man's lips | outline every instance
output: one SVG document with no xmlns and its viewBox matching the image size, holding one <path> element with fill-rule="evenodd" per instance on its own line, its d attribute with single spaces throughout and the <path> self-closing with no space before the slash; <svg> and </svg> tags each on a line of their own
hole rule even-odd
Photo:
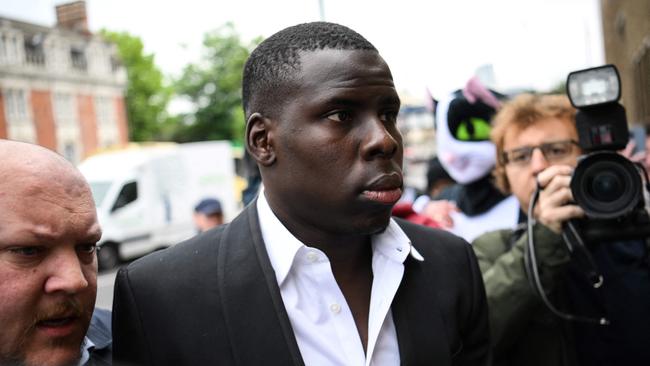
<svg viewBox="0 0 650 366">
<path fill-rule="evenodd" d="M 373 201 L 386 204 L 394 204 L 401 198 L 402 192 L 402 176 L 397 173 L 392 173 L 390 174 L 383 175 L 373 181 L 366 187 L 362 193 L 365 197 Z"/>
<path fill-rule="evenodd" d="M 36 329 L 42 332 L 51 337 L 61 337 L 68 336 L 74 332 L 76 328 L 80 325 L 79 321 L 79 317 L 75 316 L 63 316 L 59 317 L 53 317 L 36 322 Z"/>
</svg>

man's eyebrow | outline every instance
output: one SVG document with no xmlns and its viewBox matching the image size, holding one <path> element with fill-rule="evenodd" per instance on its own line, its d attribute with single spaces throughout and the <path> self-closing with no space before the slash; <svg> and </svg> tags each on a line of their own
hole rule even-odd
<svg viewBox="0 0 650 366">
<path fill-rule="evenodd" d="M 337 106 L 356 107 L 361 105 L 362 103 L 351 98 L 336 96 L 329 98 L 325 98 L 324 103 L 325 104 L 329 106 Z"/>
<path fill-rule="evenodd" d="M 35 239 L 44 243 L 51 243 L 59 241 L 59 235 L 48 231 L 38 230 L 38 229 L 31 232 L 31 233 Z M 102 230 L 98 228 L 93 228 L 88 231 L 82 238 L 81 236 L 81 242 L 90 242 L 94 243 L 100 241 L 102 234 Z"/>
<path fill-rule="evenodd" d="M 353 97 L 346 97 L 334 96 L 329 98 L 325 98 L 324 103 L 329 106 L 336 106 L 355 107 L 360 106 L 364 104 L 364 102 L 360 100 L 357 100 Z M 383 96 L 378 99 L 379 104 L 382 105 L 400 106 L 401 104 L 399 97 L 395 96 Z"/>
<path fill-rule="evenodd" d="M 384 96 L 380 98 L 379 102 L 382 104 L 396 105 L 399 106 L 401 105 L 401 101 L 399 97 L 398 96 L 394 96 L 390 95 L 392 96 Z"/>
</svg>

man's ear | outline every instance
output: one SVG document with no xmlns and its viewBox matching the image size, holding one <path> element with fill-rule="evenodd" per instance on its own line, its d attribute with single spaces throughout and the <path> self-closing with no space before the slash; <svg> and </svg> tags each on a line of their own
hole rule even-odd
<svg viewBox="0 0 650 366">
<path fill-rule="evenodd" d="M 254 113 L 248 118 L 246 132 L 246 147 L 250 153 L 261 166 L 269 166 L 273 164 L 276 158 L 273 146 L 273 134 L 271 130 L 272 125 L 272 121 L 258 113 Z"/>
</svg>

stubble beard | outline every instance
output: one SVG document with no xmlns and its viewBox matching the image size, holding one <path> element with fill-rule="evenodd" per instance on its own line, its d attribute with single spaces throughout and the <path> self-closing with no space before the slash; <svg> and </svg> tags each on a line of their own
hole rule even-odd
<svg viewBox="0 0 650 366">
<path fill-rule="evenodd" d="M 31 360 L 29 356 L 29 351 L 30 341 L 32 340 L 37 329 L 38 323 L 46 319 L 62 314 L 71 314 L 76 317 L 90 320 L 93 309 L 83 309 L 78 300 L 68 297 L 66 299 L 44 310 L 38 312 L 33 318 L 29 326 L 22 332 L 16 345 L 8 354 L 0 354 L 0 365 L 5 366 L 41 366 L 48 365 L 47 361 L 53 361 L 49 356 L 54 352 L 49 352 L 45 355 L 45 359 Z M 39 348 L 51 350 L 73 347 L 79 352 L 70 360 L 56 365 L 57 366 L 72 366 L 77 365 L 81 357 L 81 348 L 83 341 L 83 336 L 80 343 L 75 339 L 70 339 L 70 337 L 63 338 L 47 339 L 44 344 L 39 345 Z"/>
</svg>

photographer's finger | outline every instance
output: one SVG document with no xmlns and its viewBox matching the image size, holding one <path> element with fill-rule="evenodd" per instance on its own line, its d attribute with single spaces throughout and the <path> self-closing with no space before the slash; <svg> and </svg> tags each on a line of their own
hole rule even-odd
<svg viewBox="0 0 650 366">
<path fill-rule="evenodd" d="M 552 165 L 538 174 L 536 178 L 538 183 L 540 187 L 545 188 L 556 175 L 566 175 L 570 176 L 573 171 L 573 167 L 566 165 Z"/>
<path fill-rule="evenodd" d="M 557 233 L 561 233 L 562 224 L 570 219 L 584 217 L 584 212 L 579 206 L 575 205 L 566 205 L 562 206 L 556 207 L 555 208 L 541 212 L 538 218 L 539 222 L 550 228 L 552 230 Z"/>
<path fill-rule="evenodd" d="M 542 209 L 546 209 L 558 207 L 566 205 L 572 201 L 573 199 L 572 193 L 569 187 L 558 187 L 558 189 L 550 193 L 540 197 L 540 205 Z"/>
<path fill-rule="evenodd" d="M 549 182 L 543 190 L 552 193 L 570 187 L 571 179 L 570 175 L 561 174 L 557 174 Z"/>
<path fill-rule="evenodd" d="M 584 217 L 584 212 L 582 208 L 576 205 L 570 204 L 572 205 L 566 205 L 556 208 L 554 215 L 558 220 L 563 222 L 569 220 L 569 219 L 580 218 Z"/>
</svg>

